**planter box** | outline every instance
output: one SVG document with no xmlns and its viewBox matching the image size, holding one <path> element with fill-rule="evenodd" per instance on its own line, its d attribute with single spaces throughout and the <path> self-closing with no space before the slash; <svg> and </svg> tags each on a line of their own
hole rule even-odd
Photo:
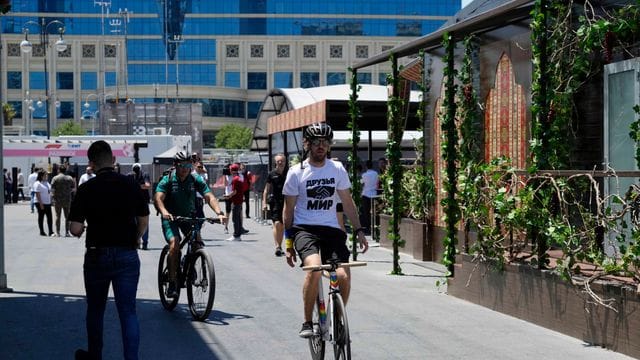
<svg viewBox="0 0 640 360">
<path fill-rule="evenodd" d="M 432 244 L 429 240 L 428 232 L 429 228 L 428 224 L 420 221 L 408 218 L 402 218 L 399 227 L 401 237 L 405 242 L 405 246 L 399 248 L 399 252 L 410 255 L 417 260 L 426 261 L 434 261 Z M 385 248 L 392 249 L 393 245 L 388 238 L 389 221 L 392 216 L 380 214 L 380 245 Z"/>
<path fill-rule="evenodd" d="M 637 340 L 640 336 L 640 298 L 634 290 L 620 285 L 603 282 L 592 284 L 591 289 L 602 298 L 615 299 L 613 306 L 618 312 L 594 304 L 592 300 L 579 289 L 563 281 L 549 271 L 540 271 L 525 265 L 507 265 L 504 272 L 493 270 L 482 263 L 473 271 L 476 266 L 469 255 L 461 255 L 457 257 L 454 278 L 449 279 L 448 294 L 562 333 L 582 340 L 590 344 L 601 346 L 640 359 L 640 344 Z"/>
</svg>

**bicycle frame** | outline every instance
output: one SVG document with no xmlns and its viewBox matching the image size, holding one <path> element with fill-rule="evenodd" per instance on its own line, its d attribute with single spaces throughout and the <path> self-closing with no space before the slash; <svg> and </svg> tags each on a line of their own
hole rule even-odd
<svg viewBox="0 0 640 360">
<path fill-rule="evenodd" d="M 322 277 L 324 274 L 319 278 L 318 285 L 318 303 L 321 335 L 324 341 L 332 341 L 334 337 L 334 325 L 332 321 L 334 309 L 334 301 L 333 299 L 335 294 L 340 294 L 338 282 L 337 272 L 334 270 L 329 272 L 329 290 L 327 303 L 325 303 L 324 296 L 324 291 Z M 327 313 L 327 307 L 329 310 Z"/>
</svg>

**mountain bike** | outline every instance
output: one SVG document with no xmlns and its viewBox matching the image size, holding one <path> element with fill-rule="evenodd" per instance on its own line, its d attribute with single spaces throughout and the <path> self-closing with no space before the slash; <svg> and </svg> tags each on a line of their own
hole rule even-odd
<svg viewBox="0 0 640 360">
<path fill-rule="evenodd" d="M 187 250 L 181 259 L 176 276 L 179 285 L 176 290 L 177 295 L 170 298 L 166 296 L 170 280 L 168 264 L 169 245 L 165 246 L 160 255 L 158 270 L 158 287 L 161 303 L 166 310 L 171 311 L 176 307 L 180 294 L 180 289 L 186 287 L 189 309 L 193 318 L 198 321 L 204 321 L 211 312 L 214 302 L 216 282 L 213 260 L 205 249 L 203 244 L 196 239 L 202 222 L 217 223 L 221 221 L 216 218 L 174 217 L 174 222 L 189 223 L 190 229 L 179 245 L 181 250 L 186 246 Z"/>
<path fill-rule="evenodd" d="M 341 263 L 337 260 L 330 260 L 328 264 L 305 266 L 301 268 L 306 271 L 324 271 L 328 272 L 329 281 L 328 304 L 325 304 L 323 291 L 322 276 L 319 279 L 319 289 L 318 296 L 314 310 L 312 319 L 313 325 L 313 334 L 309 339 L 309 345 L 312 359 L 317 360 L 324 359 L 325 349 L 325 342 L 330 342 L 333 344 L 335 360 L 340 359 L 350 360 L 351 356 L 350 337 L 346 309 L 340 292 L 336 270 L 339 267 L 346 267 L 366 266 L 367 262 L 359 262 Z"/>
</svg>

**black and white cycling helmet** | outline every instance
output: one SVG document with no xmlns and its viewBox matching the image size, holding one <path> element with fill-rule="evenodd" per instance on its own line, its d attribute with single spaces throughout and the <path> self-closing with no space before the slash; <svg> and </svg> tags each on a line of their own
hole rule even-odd
<svg viewBox="0 0 640 360">
<path fill-rule="evenodd" d="M 191 161 L 191 158 L 187 153 L 183 151 L 180 151 L 176 153 L 174 157 L 174 163 L 177 163 Z"/>
<path fill-rule="evenodd" d="M 333 132 L 331 128 L 328 124 L 324 123 L 314 123 L 305 128 L 304 133 L 304 138 L 309 139 L 320 138 L 324 138 L 330 141 L 333 140 Z"/>
</svg>

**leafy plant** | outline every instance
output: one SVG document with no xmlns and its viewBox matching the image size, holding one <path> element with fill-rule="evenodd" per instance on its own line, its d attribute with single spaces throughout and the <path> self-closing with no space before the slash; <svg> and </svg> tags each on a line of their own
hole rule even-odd
<svg viewBox="0 0 640 360">
<path fill-rule="evenodd" d="M 74 135 L 86 135 L 85 129 L 78 123 L 72 120 L 68 120 L 52 130 L 53 136 Z"/>
<path fill-rule="evenodd" d="M 2 103 L 2 108 L 4 123 L 5 126 L 11 126 L 13 118 L 16 116 L 16 112 L 12 105 L 8 103 Z"/>
<path fill-rule="evenodd" d="M 228 149 L 247 149 L 251 146 L 251 142 L 253 139 L 253 134 L 251 129 L 249 128 L 234 124 L 228 124 L 223 126 L 222 126 L 216 135 L 216 147 Z"/>
</svg>

